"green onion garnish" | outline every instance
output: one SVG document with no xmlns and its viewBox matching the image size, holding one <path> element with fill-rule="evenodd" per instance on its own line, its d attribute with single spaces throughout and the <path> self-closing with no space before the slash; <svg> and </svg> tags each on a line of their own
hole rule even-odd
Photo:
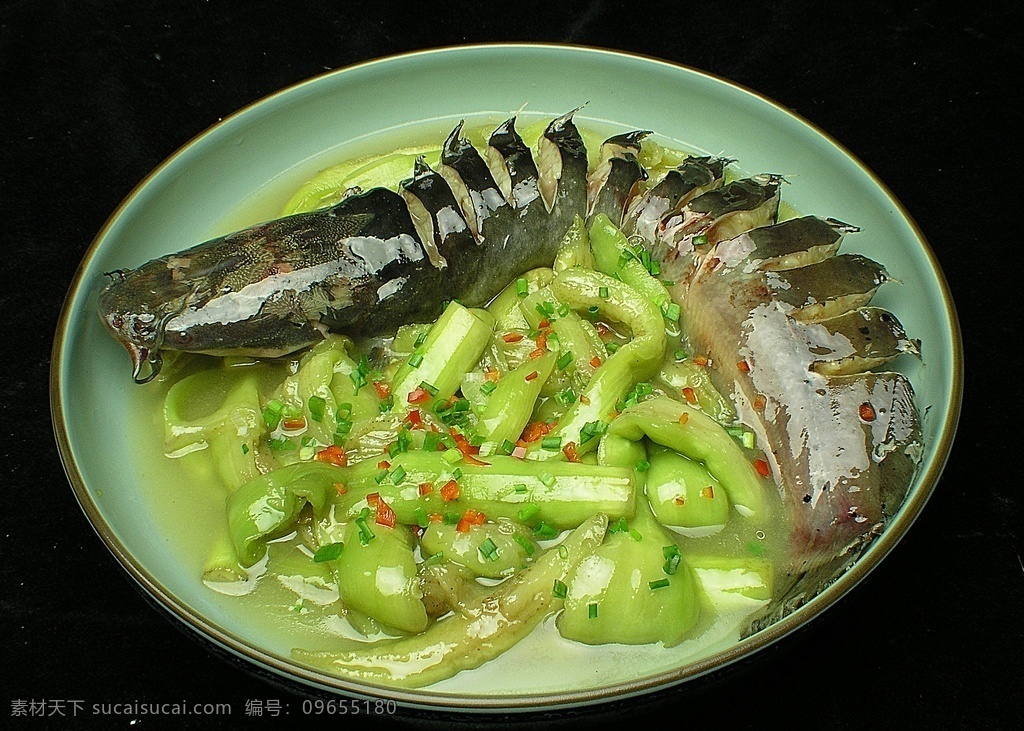
<svg viewBox="0 0 1024 731">
<path fill-rule="evenodd" d="M 665 579 L 660 579 L 653 581 L 649 582 L 649 587 L 651 590 L 655 590 L 667 587 L 671 584 L 667 578 Z"/>
<path fill-rule="evenodd" d="M 533 543 L 521 535 L 517 534 L 512 537 L 521 546 L 522 546 L 528 556 L 532 556 L 536 549 Z"/>
<path fill-rule="evenodd" d="M 627 532 L 629 532 L 630 537 L 637 542 L 640 542 L 642 539 L 642 534 L 635 529 L 631 529 Z"/>
<path fill-rule="evenodd" d="M 433 385 L 425 381 L 421 381 L 419 385 L 421 389 L 422 388 L 426 391 L 432 396 L 436 396 L 438 393 L 438 389 Z"/>
<path fill-rule="evenodd" d="M 546 437 L 542 439 L 541 445 L 543 449 L 550 451 L 557 451 L 561 449 L 561 437 L 554 436 L 556 437 Z"/>
<path fill-rule="evenodd" d="M 380 413 L 387 413 L 393 408 L 394 404 L 394 394 L 388 394 L 388 396 L 381 401 L 379 405 Z"/>
<path fill-rule="evenodd" d="M 273 400 L 268 403 L 263 412 L 263 417 L 264 421 L 271 430 L 276 429 L 280 422 L 282 417 L 283 403 L 277 400 Z"/>
<path fill-rule="evenodd" d="M 463 474 L 462 469 L 457 467 L 452 473 L 452 479 L 458 480 L 462 478 Z"/>
<path fill-rule="evenodd" d="M 645 459 L 640 459 L 635 466 L 636 471 L 643 473 L 647 471 L 651 466 L 649 461 Z"/>
<path fill-rule="evenodd" d="M 324 398 L 317 396 L 310 396 L 307 401 L 307 406 L 312 419 L 317 422 L 322 422 L 324 415 L 326 406 L 326 402 Z"/>
<path fill-rule="evenodd" d="M 518 297 L 526 297 L 529 292 L 528 284 L 527 280 L 523 278 L 519 278 L 516 282 L 516 289 Z"/>
<path fill-rule="evenodd" d="M 693 246 L 699 246 L 704 245 L 708 243 L 708 238 L 706 234 L 702 234 L 695 236 L 692 240 Z"/>
<path fill-rule="evenodd" d="M 495 391 L 497 387 L 497 384 L 491 381 L 488 381 L 483 384 L 480 389 L 481 392 L 486 395 L 489 395 Z"/>
<path fill-rule="evenodd" d="M 381 484 L 387 477 L 388 473 L 386 469 L 383 469 L 375 474 L 374 479 L 377 484 Z"/>
<path fill-rule="evenodd" d="M 542 521 L 534 529 L 534 535 L 541 540 L 548 540 L 554 538 L 559 534 L 558 530 Z"/>
<path fill-rule="evenodd" d="M 628 531 L 628 527 L 626 519 L 624 517 L 620 517 L 618 521 L 614 524 L 610 525 L 608 531 L 611 533 L 626 532 Z"/>
<path fill-rule="evenodd" d="M 429 431 L 424 435 L 423 451 L 438 451 L 439 441 L 439 435 L 437 432 Z"/>
<path fill-rule="evenodd" d="M 351 372 L 350 377 L 354 385 L 354 394 L 358 394 L 360 389 L 367 384 L 367 382 L 364 374 L 358 370 Z"/>
<path fill-rule="evenodd" d="M 552 487 L 555 483 L 555 477 L 547 472 L 542 472 L 539 476 L 540 481 L 547 487 Z"/>
<path fill-rule="evenodd" d="M 609 342 L 604 345 L 606 350 L 609 354 L 613 354 L 621 347 L 617 343 L 613 342 Z"/>
<path fill-rule="evenodd" d="M 609 296 L 609 292 L 608 287 L 604 286 L 599 286 L 599 297 L 606 300 Z"/>
<path fill-rule="evenodd" d="M 569 315 L 570 308 L 567 304 L 563 303 L 557 307 L 556 311 L 559 317 L 565 317 Z"/>
<path fill-rule="evenodd" d="M 561 580 L 555 579 L 553 585 L 552 591 L 552 595 L 556 598 L 564 599 L 567 594 L 567 587 Z"/>
<path fill-rule="evenodd" d="M 588 604 L 588 618 L 593 619 L 597 618 L 598 614 L 598 604 L 593 602 Z"/>
<path fill-rule="evenodd" d="M 415 352 L 409 357 L 408 361 L 409 365 L 414 368 L 418 368 L 422 364 L 423 360 L 423 355 L 417 352 Z"/>
<path fill-rule="evenodd" d="M 243 454 L 248 454 L 249 450 L 249 448 L 248 444 L 244 443 L 241 446 L 241 450 Z"/>
<path fill-rule="evenodd" d="M 663 567 L 663 572 L 669 575 L 674 575 L 676 572 L 681 559 L 680 555 L 676 554 L 667 558 Z"/>
<path fill-rule="evenodd" d="M 672 322 L 678 322 L 681 314 L 681 309 L 679 305 L 673 302 L 666 305 L 663 310 L 664 318 Z"/>
<path fill-rule="evenodd" d="M 487 559 L 491 561 L 497 560 L 499 556 L 497 547 L 491 538 L 487 538 L 478 548 L 479 552 Z"/>
<path fill-rule="evenodd" d="M 459 523 L 461 519 L 461 515 L 457 513 L 448 512 L 443 515 L 443 523 L 447 525 L 455 525 Z"/>
<path fill-rule="evenodd" d="M 573 362 L 574 358 L 572 351 L 567 351 L 559 357 L 556 362 L 556 366 L 558 370 L 564 370 L 567 366 Z"/>
<path fill-rule="evenodd" d="M 588 315 L 593 319 L 596 319 L 598 316 L 600 311 L 598 306 L 594 305 L 587 308 Z"/>
<path fill-rule="evenodd" d="M 687 354 L 683 349 L 677 349 L 674 354 L 676 361 L 683 361 L 687 359 Z"/>
<path fill-rule="evenodd" d="M 354 520 L 358 530 L 360 543 L 365 546 L 369 544 L 369 542 L 375 538 L 375 535 L 367 525 L 366 518 L 361 515 Z"/>
<path fill-rule="evenodd" d="M 449 448 L 442 453 L 442 458 L 450 464 L 454 464 L 462 460 L 463 456 L 461 450 Z"/>
<path fill-rule="evenodd" d="M 405 469 L 400 465 L 390 473 L 390 477 L 392 484 L 396 485 L 400 484 L 402 480 L 407 474 Z"/>
<path fill-rule="evenodd" d="M 511 455 L 514 450 L 516 446 L 513 442 L 508 439 L 504 439 L 500 446 L 500 450 L 507 455 Z"/>
<path fill-rule="evenodd" d="M 318 563 L 337 559 L 341 554 L 345 544 L 339 542 L 322 545 L 315 553 L 313 557 L 314 562 Z"/>
<path fill-rule="evenodd" d="M 540 511 L 540 507 L 533 503 L 528 503 L 523 508 L 518 511 L 517 517 L 522 522 L 527 522 L 537 515 Z"/>
<path fill-rule="evenodd" d="M 419 348 L 425 341 L 429 332 L 425 329 L 419 333 L 415 340 L 413 345 L 414 349 Z"/>
<path fill-rule="evenodd" d="M 558 553 L 560 558 L 565 559 L 569 557 L 568 548 L 563 544 L 558 545 Z"/>
<path fill-rule="evenodd" d="M 293 441 L 283 437 L 279 437 L 274 439 L 269 440 L 269 446 L 275 451 L 292 451 L 298 448 Z"/>
<path fill-rule="evenodd" d="M 764 552 L 764 547 L 759 542 L 755 541 L 751 541 L 746 544 L 747 549 L 753 556 L 761 556 Z"/>
<path fill-rule="evenodd" d="M 424 528 L 428 527 L 429 523 L 429 517 L 425 509 L 421 507 L 416 507 L 413 512 L 417 525 Z"/>
<path fill-rule="evenodd" d="M 515 493 L 520 494 L 525 494 L 529 491 L 525 483 L 518 483 L 512 486 Z"/>
</svg>

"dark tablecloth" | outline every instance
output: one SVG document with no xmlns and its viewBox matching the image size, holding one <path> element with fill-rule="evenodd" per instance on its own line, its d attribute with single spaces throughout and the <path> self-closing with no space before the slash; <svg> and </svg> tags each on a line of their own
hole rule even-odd
<svg viewBox="0 0 1024 731">
<path fill-rule="evenodd" d="M 423 48 L 492 41 L 543 41 L 619 49 L 678 62 L 734 80 L 795 110 L 841 142 L 887 183 L 920 225 L 946 271 L 963 325 L 967 370 L 963 417 L 944 477 L 916 524 L 869 578 L 809 626 L 749 660 L 707 678 L 639 700 L 528 720 L 536 727 L 615 728 L 663 723 L 704 728 L 805 727 L 1007 727 L 1022 717 L 1024 585 L 1021 542 L 1020 360 L 1016 351 L 1021 263 L 1019 251 L 1021 88 L 1021 12 L 1017 4 L 746 2 L 702 2 L 630 5 L 619 2 L 474 4 L 223 1 L 0 2 L 0 242 L 10 258 L 0 297 L 8 335 L 2 354 L 2 540 L 3 702 L 0 714 L 27 726 L 97 724 L 190 727 L 271 723 L 267 701 L 276 701 L 301 724 L 304 691 L 259 677 L 179 628 L 142 595 L 105 549 L 76 503 L 55 449 L 48 407 L 50 348 L 62 301 L 81 256 L 114 208 L 147 173 L 189 139 L 239 108 L 294 82 L 366 59 Z M 231 718 L 98 717 L 92 703 L 229 703 Z M 399 719 L 347 717 L 333 721 L 353 728 L 406 723 L 429 727 L 456 722 L 407 712 Z M 244 714 L 250 700 L 268 709 L 262 718 Z"/>
</svg>

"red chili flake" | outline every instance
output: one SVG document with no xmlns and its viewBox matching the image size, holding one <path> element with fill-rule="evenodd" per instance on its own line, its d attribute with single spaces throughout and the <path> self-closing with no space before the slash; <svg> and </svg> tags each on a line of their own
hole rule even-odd
<svg viewBox="0 0 1024 731">
<path fill-rule="evenodd" d="M 366 498 L 367 504 L 372 508 L 376 508 L 380 500 L 379 493 L 374 492 L 367 495 Z"/>
<path fill-rule="evenodd" d="M 746 360 L 742 360 L 737 363 L 737 368 L 744 372 L 750 372 L 750 366 Z"/>
<path fill-rule="evenodd" d="M 502 336 L 503 341 L 507 343 L 515 343 L 521 341 L 523 337 L 522 333 L 514 332 L 509 332 Z"/>
<path fill-rule="evenodd" d="M 383 500 L 377 500 L 376 507 L 375 522 L 380 525 L 392 528 L 396 525 L 397 520 L 396 515 L 392 508 Z"/>
<path fill-rule="evenodd" d="M 701 355 L 693 357 L 692 361 L 695 365 L 702 366 L 707 366 L 709 362 L 708 357 Z"/>
<path fill-rule="evenodd" d="M 591 402 L 590 398 L 586 395 L 581 395 L 580 398 L 580 402 L 585 405 L 589 405 Z"/>
<path fill-rule="evenodd" d="M 306 427 L 306 421 L 304 417 L 300 416 L 298 417 L 285 419 L 281 422 L 282 426 L 285 430 L 298 430 Z"/>
<path fill-rule="evenodd" d="M 580 463 L 582 461 L 576 450 L 576 443 L 571 441 L 564 445 L 562 450 L 566 457 L 571 462 Z"/>
<path fill-rule="evenodd" d="M 348 490 L 344 484 L 340 482 L 334 482 L 333 486 L 338 495 L 343 495 L 347 494 Z"/>
<path fill-rule="evenodd" d="M 409 392 L 407 399 L 410 404 L 420 404 L 429 401 L 431 397 L 430 393 L 422 388 L 418 387 Z"/>
<path fill-rule="evenodd" d="M 859 407 L 859 415 L 862 420 L 868 422 L 874 421 L 876 417 L 876 413 L 872 405 L 868 402 L 864 402 Z"/>
<path fill-rule="evenodd" d="M 538 329 L 542 329 L 550 327 L 550 321 L 545 317 L 540 320 L 538 324 Z"/>
<path fill-rule="evenodd" d="M 541 421 L 535 421 L 529 423 L 525 428 L 522 434 L 521 441 L 527 444 L 536 441 L 548 433 L 552 429 L 549 425 Z"/>
<path fill-rule="evenodd" d="M 422 535 L 425 529 L 417 525 L 411 525 L 410 529 L 414 536 L 419 537 Z"/>
<path fill-rule="evenodd" d="M 414 429 L 422 427 L 422 420 L 420 412 L 417 408 L 410 411 L 406 418 L 406 422 Z"/>
<path fill-rule="evenodd" d="M 472 445 L 461 433 L 457 432 L 454 429 L 449 432 L 454 439 L 459 450 L 463 455 L 464 459 L 471 464 L 487 466 L 489 463 L 477 459 L 475 455 L 479 454 L 479 447 Z"/>
<path fill-rule="evenodd" d="M 440 513 L 432 513 L 428 515 L 428 521 L 436 523 L 442 522 L 444 516 Z"/>
<path fill-rule="evenodd" d="M 682 390 L 682 394 L 688 403 L 693 405 L 697 404 L 697 399 L 693 388 L 689 387 L 684 387 Z"/>
<path fill-rule="evenodd" d="M 597 368 L 601 366 L 601 360 L 599 356 L 594 356 L 589 362 L 592 367 Z"/>
<path fill-rule="evenodd" d="M 680 424 L 681 424 L 685 425 L 688 421 L 689 417 L 688 413 L 684 411 L 680 416 L 678 420 Z"/>
<path fill-rule="evenodd" d="M 674 502 L 676 505 L 682 507 L 685 503 L 685 497 L 681 496 L 676 496 L 678 497 L 674 498 Z"/>
<path fill-rule="evenodd" d="M 764 477 L 768 477 L 771 473 L 770 468 L 766 460 L 759 458 L 754 460 L 753 465 L 756 470 L 760 476 Z"/>
<path fill-rule="evenodd" d="M 496 382 L 500 379 L 501 375 L 499 371 L 493 367 L 487 366 L 484 373 L 486 381 L 492 382 Z"/>
<path fill-rule="evenodd" d="M 440 493 L 444 502 L 451 502 L 458 499 L 460 495 L 460 492 L 458 484 L 455 480 L 450 480 L 441 488 Z"/>
<path fill-rule="evenodd" d="M 462 533 L 469 532 L 472 526 L 479 526 L 486 522 L 486 516 L 481 512 L 471 509 L 467 509 L 464 513 L 457 525 L 456 531 Z"/>
<path fill-rule="evenodd" d="M 538 350 L 547 352 L 547 339 L 548 335 L 547 331 L 542 331 L 538 336 L 535 341 Z"/>
<path fill-rule="evenodd" d="M 703 488 L 700 493 L 702 497 L 709 499 L 714 499 L 714 492 L 713 487 L 709 485 Z"/>
<path fill-rule="evenodd" d="M 389 469 L 391 465 L 389 461 L 385 460 L 381 460 L 377 465 L 378 469 Z"/>
<path fill-rule="evenodd" d="M 322 450 L 316 454 L 316 460 L 328 463 L 337 466 L 347 466 L 347 456 L 344 450 L 340 447 L 336 445 L 332 445 Z"/>
<path fill-rule="evenodd" d="M 759 394 L 755 398 L 753 404 L 754 409 L 758 411 L 763 411 L 767 404 L 766 396 Z"/>
<path fill-rule="evenodd" d="M 424 482 L 419 485 L 418 489 L 419 495 L 424 496 L 431 494 L 433 492 L 434 488 L 433 484 L 429 482 Z"/>
<path fill-rule="evenodd" d="M 378 397 L 382 400 L 386 399 L 390 395 L 391 391 L 390 385 L 385 382 L 379 381 L 374 381 L 373 385 Z"/>
<path fill-rule="evenodd" d="M 603 338 L 611 332 L 609 328 L 603 323 L 598 322 L 595 327 L 595 328 L 599 336 Z"/>
<path fill-rule="evenodd" d="M 530 359 L 538 359 L 542 357 L 546 352 L 541 348 L 537 348 L 530 353 L 529 356 Z M 530 380 L 529 376 L 526 380 Z M 533 375 L 536 376 L 536 374 Z"/>
<path fill-rule="evenodd" d="M 540 375 L 537 371 L 533 371 L 525 377 L 525 380 L 529 382 L 535 379 Z M 533 357 L 533 354 L 531 354 L 531 357 Z"/>
</svg>

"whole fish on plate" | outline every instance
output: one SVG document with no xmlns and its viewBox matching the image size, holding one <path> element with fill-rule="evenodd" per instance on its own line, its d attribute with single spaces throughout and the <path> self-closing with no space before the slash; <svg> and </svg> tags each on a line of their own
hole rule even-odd
<svg viewBox="0 0 1024 731">
<path fill-rule="evenodd" d="M 398 190 L 355 191 L 329 208 L 270 221 L 113 274 L 99 297 L 99 314 L 114 338 L 132 354 L 134 381 L 144 384 L 160 371 L 162 350 L 278 357 L 317 343 L 328 332 L 359 334 L 389 332 L 406 323 L 434 321 L 448 299 L 480 307 L 525 271 L 550 265 L 573 220 L 606 215 L 661 262 L 682 315 L 683 333 L 707 364 L 712 382 L 733 404 L 741 420 L 756 433 L 765 476 L 774 477 L 794 524 L 788 593 L 775 603 L 777 615 L 788 611 L 848 566 L 898 506 L 920 460 L 920 427 L 910 382 L 899 373 L 870 370 L 918 349 L 892 314 L 868 304 L 888 276 L 882 266 L 859 255 L 837 253 L 843 236 L 855 227 L 810 215 L 777 223 L 782 177 L 768 174 L 727 181 L 728 159 L 692 156 L 654 182 L 639 160 L 644 131 L 615 135 L 601 147 L 598 165 L 590 172 L 584 143 L 570 112 L 550 122 L 533 153 L 516 130 L 514 117 L 496 128 L 482 154 L 455 128 L 444 144 L 436 171 L 420 160 Z"/>
</svg>

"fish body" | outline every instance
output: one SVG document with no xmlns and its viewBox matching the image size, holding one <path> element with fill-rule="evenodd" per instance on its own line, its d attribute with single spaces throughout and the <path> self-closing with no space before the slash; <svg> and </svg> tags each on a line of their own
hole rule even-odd
<svg viewBox="0 0 1024 731">
<path fill-rule="evenodd" d="M 918 347 L 890 312 L 865 306 L 886 277 L 881 266 L 863 257 L 836 254 L 844 234 L 854 229 L 838 222 L 810 217 L 753 229 L 716 244 L 690 264 L 689 276 L 675 285 L 672 293 L 687 313 L 685 331 L 695 351 L 706 357 L 712 382 L 735 406 L 740 420 L 754 431 L 792 522 L 790 580 L 812 571 L 832 578 L 858 555 L 857 549 L 878 532 L 901 502 L 921 455 L 921 432 L 911 384 L 901 373 L 868 371 Z"/>
<path fill-rule="evenodd" d="M 813 215 L 777 223 L 782 177 L 766 174 L 725 182 L 726 158 L 689 157 L 658 181 L 649 181 L 638 154 L 645 131 L 618 135 L 605 142 L 595 171 L 588 171 L 586 147 L 570 113 L 551 121 L 533 153 L 516 131 L 514 117 L 495 129 L 483 154 L 462 136 L 460 124 L 446 139 L 436 171 L 420 160 L 398 190 L 354 191 L 333 207 L 263 223 L 114 274 L 99 298 L 100 317 L 133 358 L 135 381 L 144 382 L 157 375 L 163 350 L 275 357 L 312 345 L 332 330 L 352 334 L 390 332 L 402 324 L 436 320 L 447 300 L 458 299 L 468 306 L 483 306 L 509 282 L 536 267 L 551 266 L 562 239 L 575 220 L 605 214 L 658 259 L 683 314 L 683 330 L 692 347 L 708 361 L 711 380 L 754 432 L 793 522 L 790 577 L 829 567 L 822 576 L 834 577 L 882 527 L 910 483 L 921 453 L 920 427 L 910 382 L 898 373 L 872 371 L 904 353 L 919 352 L 893 314 L 869 305 L 874 293 L 890 279 L 881 265 L 859 255 L 838 253 L 843 237 L 857 228 Z"/>
</svg>

